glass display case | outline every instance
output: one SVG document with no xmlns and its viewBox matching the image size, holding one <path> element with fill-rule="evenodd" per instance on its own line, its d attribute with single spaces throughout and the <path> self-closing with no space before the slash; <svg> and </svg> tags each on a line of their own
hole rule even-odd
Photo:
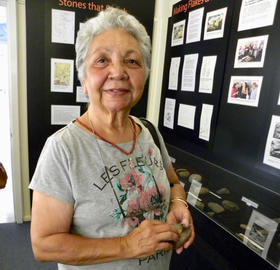
<svg viewBox="0 0 280 270">
<path fill-rule="evenodd" d="M 213 223 L 218 229 L 222 228 L 225 234 L 229 234 L 234 238 L 233 241 L 237 241 L 266 261 L 273 268 L 279 269 L 280 257 L 280 234 L 279 230 L 280 214 L 280 195 L 253 182 L 216 165 L 202 159 L 173 146 L 167 144 L 170 155 L 173 159 L 175 168 L 181 182 L 186 192 L 188 203 Z M 199 229 L 196 234 L 200 235 Z M 250 267 L 246 269 L 254 269 Z"/>
</svg>

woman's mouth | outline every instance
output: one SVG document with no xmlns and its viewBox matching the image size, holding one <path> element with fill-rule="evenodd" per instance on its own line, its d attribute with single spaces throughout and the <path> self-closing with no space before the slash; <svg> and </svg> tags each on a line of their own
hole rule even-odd
<svg viewBox="0 0 280 270">
<path fill-rule="evenodd" d="M 118 88 L 115 88 L 111 89 L 105 90 L 106 93 L 112 95 L 118 96 L 123 95 L 128 93 L 129 91 L 128 89 Z"/>
</svg>

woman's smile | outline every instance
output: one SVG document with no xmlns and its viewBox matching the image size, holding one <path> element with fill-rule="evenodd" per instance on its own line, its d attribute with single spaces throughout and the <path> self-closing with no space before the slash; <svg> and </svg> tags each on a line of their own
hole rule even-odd
<svg viewBox="0 0 280 270">
<path fill-rule="evenodd" d="M 118 88 L 119 89 L 115 88 L 110 89 L 104 90 L 106 93 L 113 95 L 122 95 L 126 94 L 130 92 L 128 89 Z"/>
</svg>

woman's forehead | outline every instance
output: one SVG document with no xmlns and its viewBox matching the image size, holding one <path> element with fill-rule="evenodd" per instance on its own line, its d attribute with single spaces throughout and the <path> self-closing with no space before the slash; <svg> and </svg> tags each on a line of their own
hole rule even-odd
<svg viewBox="0 0 280 270">
<path fill-rule="evenodd" d="M 116 50 L 122 50 L 127 52 L 125 53 L 141 53 L 140 44 L 136 38 L 134 36 L 127 32 L 119 28 L 115 29 L 116 28 L 112 29 L 106 30 L 94 37 L 91 44 L 91 54 L 97 51 L 102 51 L 110 53 Z"/>
<path fill-rule="evenodd" d="M 95 43 L 96 43 L 96 41 L 108 42 L 113 41 L 128 41 L 131 43 L 133 43 L 139 45 L 139 41 L 136 39 L 134 35 L 125 30 L 121 28 L 112 28 L 104 30 L 103 31 L 94 36 L 92 40 L 92 44 Z"/>
</svg>

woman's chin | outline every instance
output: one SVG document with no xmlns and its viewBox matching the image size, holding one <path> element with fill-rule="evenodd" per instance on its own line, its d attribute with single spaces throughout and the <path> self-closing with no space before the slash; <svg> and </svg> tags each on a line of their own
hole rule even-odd
<svg viewBox="0 0 280 270">
<path fill-rule="evenodd" d="M 126 102 L 122 102 L 124 103 L 111 103 L 104 106 L 108 111 L 117 113 L 118 112 L 127 112 L 125 111 L 129 112 L 131 108 L 131 104 Z"/>
</svg>

